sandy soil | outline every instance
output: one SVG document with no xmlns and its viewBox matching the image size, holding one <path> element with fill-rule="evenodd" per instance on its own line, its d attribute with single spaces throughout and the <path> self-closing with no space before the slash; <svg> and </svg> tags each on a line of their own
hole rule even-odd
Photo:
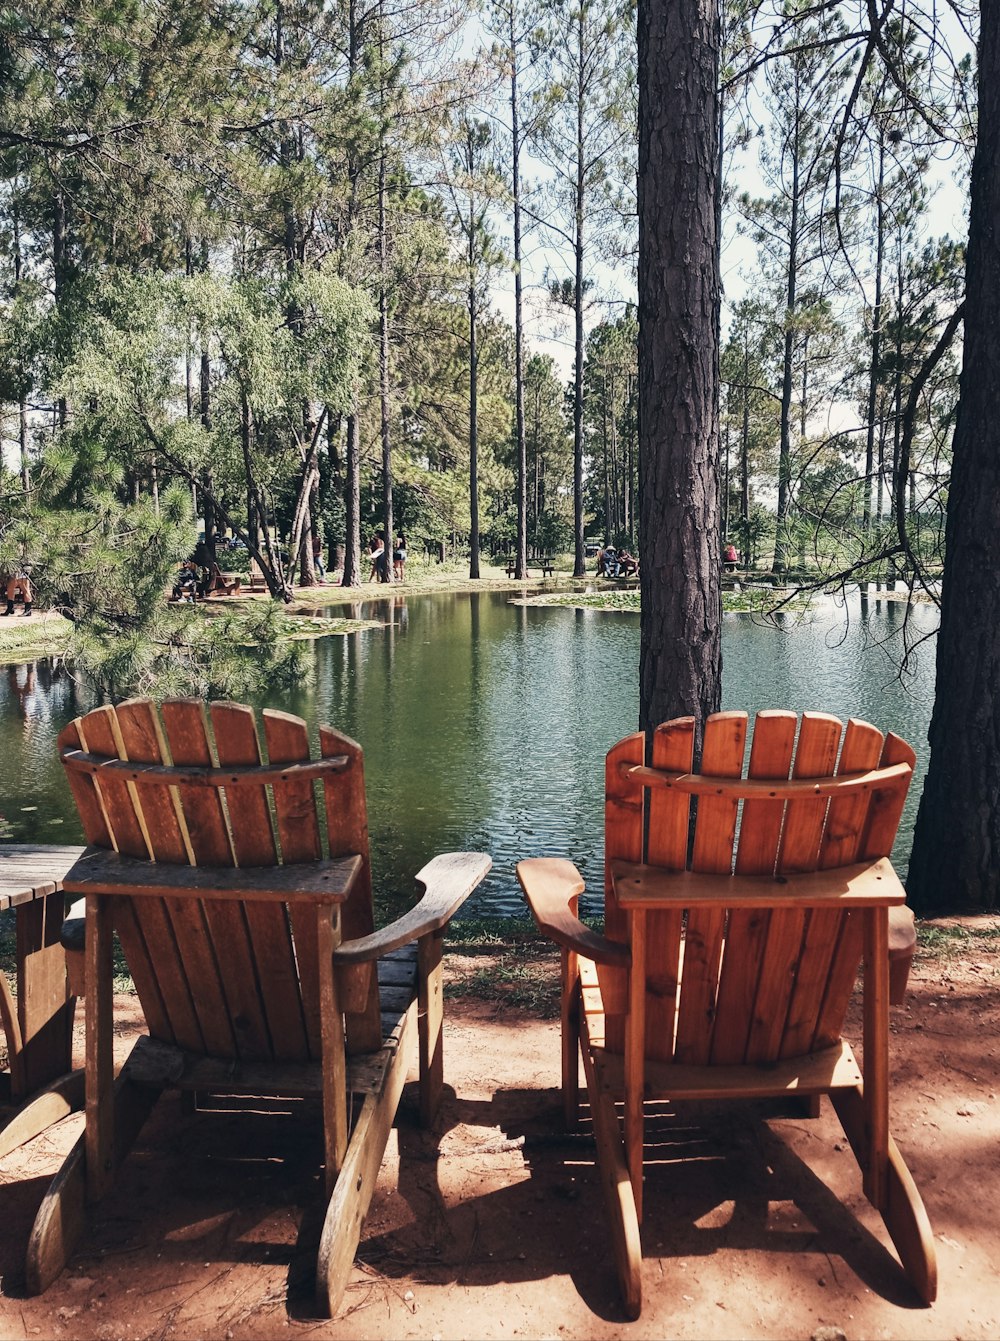
<svg viewBox="0 0 1000 1341">
<path fill-rule="evenodd" d="M 561 1133 L 558 1103 L 558 1025 L 494 1003 L 463 999 L 450 1003 L 446 1071 L 451 1087 L 436 1134 L 416 1127 L 414 1094 L 407 1093 L 368 1218 L 351 1285 L 337 1319 L 321 1322 L 311 1308 L 311 1274 L 318 1228 L 318 1128 L 308 1121 L 288 1121 L 288 1105 L 260 1102 L 252 1117 L 223 1112 L 184 1115 L 176 1097 L 163 1098 L 82 1250 L 41 1300 L 23 1297 L 23 1252 L 34 1208 L 80 1118 L 5 1161 L 0 1171 L 0 1336 L 7 1338 L 345 1338 L 808 1338 L 837 1327 L 849 1338 L 991 1338 L 1000 1336 L 1000 1280 L 995 1266 L 1000 1198 L 1000 1109 L 997 1104 L 1000 961 L 993 941 L 946 957 L 918 959 L 907 1004 L 892 1011 L 892 1129 L 923 1192 L 937 1241 L 941 1285 L 938 1303 L 923 1309 L 906 1285 L 878 1218 L 863 1199 L 856 1167 L 827 1102 L 819 1119 L 772 1117 L 745 1106 L 669 1113 L 651 1127 L 644 1243 L 644 1311 L 638 1323 L 626 1324 L 618 1304 L 590 1139 Z M 121 998 L 121 1051 L 139 1026 L 133 998 Z M 847 1034 L 861 1036 L 856 1016 Z"/>
</svg>

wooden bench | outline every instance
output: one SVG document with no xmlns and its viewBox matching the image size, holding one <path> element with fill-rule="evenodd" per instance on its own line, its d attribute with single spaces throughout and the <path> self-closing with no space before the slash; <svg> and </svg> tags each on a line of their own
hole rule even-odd
<svg viewBox="0 0 1000 1341">
<path fill-rule="evenodd" d="M 554 564 L 551 557 L 541 557 L 526 564 L 525 577 L 529 577 L 529 571 L 531 567 L 540 569 L 542 577 L 549 576 L 554 576 Z M 516 557 L 510 554 L 505 561 L 505 570 L 508 578 L 514 577 L 516 570 Z"/>
</svg>

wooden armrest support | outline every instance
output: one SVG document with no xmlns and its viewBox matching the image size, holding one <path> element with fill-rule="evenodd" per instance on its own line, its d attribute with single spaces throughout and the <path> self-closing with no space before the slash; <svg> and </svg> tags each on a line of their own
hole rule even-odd
<svg viewBox="0 0 1000 1341">
<path fill-rule="evenodd" d="M 573 863 L 561 858 L 531 858 L 517 863 L 517 875 L 539 929 L 556 943 L 599 964 L 627 967 L 631 960 L 628 946 L 611 940 L 585 926 L 575 914 L 575 900 L 585 889 L 585 883 Z"/>
<path fill-rule="evenodd" d="M 340 904 L 346 899 L 361 866 L 360 856 L 352 856 L 275 866 L 241 868 L 186 866 L 135 859 L 90 846 L 72 866 L 63 881 L 64 890 L 72 894 L 122 895 L 153 897 L 193 897 L 210 900 L 264 901 L 277 900 L 292 902 Z"/>
<path fill-rule="evenodd" d="M 357 964 L 373 961 L 425 935 L 442 929 L 490 870 L 493 861 L 486 853 L 447 853 L 436 856 L 417 874 L 416 879 L 426 890 L 415 906 L 388 926 L 369 935 L 343 944 L 334 951 L 334 963 L 338 965 Z"/>
<path fill-rule="evenodd" d="M 759 907 L 799 906 L 813 908 L 883 906 L 899 905 L 905 903 L 905 892 L 888 858 L 829 870 L 783 876 L 743 876 L 670 870 L 616 860 L 611 863 L 615 894 L 623 908 Z"/>
</svg>

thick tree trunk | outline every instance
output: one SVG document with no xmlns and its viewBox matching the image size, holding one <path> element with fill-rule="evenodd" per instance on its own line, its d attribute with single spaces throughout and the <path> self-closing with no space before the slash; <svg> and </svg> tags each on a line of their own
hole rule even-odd
<svg viewBox="0 0 1000 1341">
<path fill-rule="evenodd" d="M 715 0 L 640 0 L 638 15 L 639 71 L 639 444 L 641 588 L 640 726 L 647 731 L 666 718 L 692 713 L 700 725 L 719 706 L 721 689 L 721 575 L 719 522 L 718 349 L 719 254 L 716 212 L 719 22 Z"/>
<path fill-rule="evenodd" d="M 983 4 L 979 57 L 979 131 L 972 171 L 969 243 L 967 252 L 964 350 L 946 529 L 946 554 L 937 655 L 937 691 L 929 735 L 931 749 L 929 767 L 919 810 L 907 886 L 911 902 L 920 910 L 996 907 L 1000 901 L 1000 584 L 996 582 L 994 544 L 1000 529 L 1000 323 L 1000 253 L 996 245 L 996 221 L 1000 216 L 1000 5 Z"/>
</svg>

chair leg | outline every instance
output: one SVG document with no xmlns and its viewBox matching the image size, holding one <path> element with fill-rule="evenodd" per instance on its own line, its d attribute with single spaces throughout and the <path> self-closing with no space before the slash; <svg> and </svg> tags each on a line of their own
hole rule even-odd
<svg viewBox="0 0 1000 1341">
<path fill-rule="evenodd" d="M 317 1307 L 324 1316 L 332 1317 L 338 1308 L 350 1276 L 364 1221 L 371 1199 L 405 1081 L 412 1042 L 412 1006 L 379 1091 L 366 1095 L 351 1135 L 346 1154 L 328 1203 L 318 1251 L 316 1281 Z"/>
<path fill-rule="evenodd" d="M 45 1195 L 36 1217 L 28 1244 L 25 1287 L 29 1296 L 40 1295 L 58 1278 L 84 1232 L 86 1225 L 86 1137 L 82 1134 L 75 1143 Z"/>
<path fill-rule="evenodd" d="M 626 1315 L 631 1320 L 637 1319 L 641 1311 L 641 1242 L 635 1197 L 614 1102 L 611 1096 L 602 1090 L 589 1049 L 585 1043 L 583 1053 L 587 1080 L 589 1101 L 594 1131 L 600 1180 L 608 1217 L 614 1258 Z"/>
<path fill-rule="evenodd" d="M 937 1268 L 933 1234 L 921 1196 L 895 1142 L 890 1135 L 883 1174 L 884 1206 L 880 1210 L 886 1228 L 897 1250 L 904 1272 L 925 1304 L 931 1304 L 937 1295 Z M 861 1085 L 853 1088 L 830 1091 L 830 1097 L 853 1150 L 862 1167 L 867 1149 L 864 1099 Z"/>
<path fill-rule="evenodd" d="M 580 984 L 577 955 L 564 948 L 561 953 L 561 1040 L 562 1056 L 561 1073 L 564 1122 L 567 1130 L 574 1130 L 579 1126 L 580 1108 L 579 1065 L 580 1053 Z"/>
<path fill-rule="evenodd" d="M 420 1091 L 420 1120 L 423 1127 L 431 1127 L 440 1106 L 443 1087 L 443 979 L 442 972 L 443 930 L 421 937 L 418 942 L 418 1023 Z"/>
<path fill-rule="evenodd" d="M 85 1072 L 81 1069 L 66 1074 L 54 1081 L 23 1107 L 0 1132 L 0 1159 L 7 1155 L 68 1115 L 84 1107 Z"/>
<path fill-rule="evenodd" d="M 26 1289 L 29 1296 L 43 1293 L 61 1273 L 85 1229 L 87 1204 L 86 1132 L 75 1143 L 49 1187 L 37 1214 L 29 1241 L 26 1266 Z M 126 1156 L 159 1096 L 160 1091 L 138 1086 L 121 1076 L 116 1080 L 114 1093 L 115 1141 L 112 1166 L 116 1169 Z"/>
</svg>

